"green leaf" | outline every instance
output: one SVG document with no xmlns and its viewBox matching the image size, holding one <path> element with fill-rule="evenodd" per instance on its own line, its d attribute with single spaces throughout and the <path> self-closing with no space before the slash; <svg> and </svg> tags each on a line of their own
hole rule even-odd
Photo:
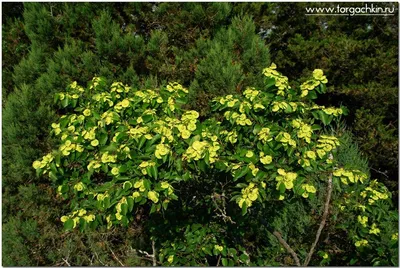
<svg viewBox="0 0 400 268">
<path fill-rule="evenodd" d="M 217 169 L 221 171 L 225 171 L 227 168 L 223 161 L 216 161 L 214 164 Z"/>
<path fill-rule="evenodd" d="M 118 177 L 117 177 L 116 181 L 127 181 L 131 179 L 131 177 L 125 176 L 120 176 Z"/>
<path fill-rule="evenodd" d="M 54 103 L 57 103 L 59 99 L 60 95 L 59 93 L 57 94 L 55 94 L 54 99 Z"/>
<path fill-rule="evenodd" d="M 236 170 L 235 174 L 234 181 L 236 181 L 240 178 L 246 175 L 250 170 L 251 169 L 247 166 L 245 167 L 243 167 L 238 170 Z"/>
<path fill-rule="evenodd" d="M 147 140 L 145 137 L 146 136 L 142 136 L 139 141 L 138 147 L 139 151 Z"/>
<path fill-rule="evenodd" d="M 255 135 L 260 132 L 261 128 L 261 126 L 257 124 L 257 126 L 256 124 L 253 130 L 253 134 Z"/>
<path fill-rule="evenodd" d="M 212 253 L 209 246 L 205 246 L 203 250 L 206 254 L 212 256 Z"/>
<path fill-rule="evenodd" d="M 69 231 L 67 230 L 72 230 L 74 225 L 74 221 L 72 219 L 68 219 L 64 224 L 64 230 Z"/>
<path fill-rule="evenodd" d="M 146 190 L 149 190 L 151 186 L 151 183 L 148 179 L 144 179 L 143 184 Z"/>
<path fill-rule="evenodd" d="M 197 163 L 198 167 L 201 171 L 206 172 L 207 168 L 206 162 L 204 160 L 201 160 L 197 161 Z"/>
<path fill-rule="evenodd" d="M 324 112 L 322 111 L 318 111 L 319 116 L 321 121 L 322 121 L 325 126 L 329 124 L 331 122 L 332 118 L 332 117 L 328 115 Z"/>
<path fill-rule="evenodd" d="M 349 263 L 351 265 L 355 265 L 353 264 L 357 263 L 358 259 L 354 258 L 352 258 Z"/>
<path fill-rule="evenodd" d="M 266 169 L 274 169 L 275 167 L 275 165 L 271 163 L 272 164 L 264 165 L 265 170 Z"/>
<path fill-rule="evenodd" d="M 131 212 L 132 212 L 134 204 L 134 201 L 132 197 L 128 197 L 127 199 L 128 207 L 128 211 Z"/>
<path fill-rule="evenodd" d="M 207 151 L 205 156 L 204 159 L 205 164 L 208 166 L 210 165 L 209 158 L 209 152 Z"/>
<path fill-rule="evenodd" d="M 69 98 L 67 97 L 65 97 L 61 102 L 61 104 L 63 108 L 67 107 L 69 102 Z"/>
<path fill-rule="evenodd" d="M 105 197 L 103 201 L 103 205 L 105 209 L 108 209 L 110 206 L 110 197 Z"/>
<path fill-rule="evenodd" d="M 119 169 L 119 172 L 122 173 L 126 172 L 127 170 L 127 165 L 121 165 Z"/>
<path fill-rule="evenodd" d="M 347 107 L 343 106 L 340 107 L 342 110 L 343 115 L 348 115 L 349 111 L 349 109 Z"/>
<path fill-rule="evenodd" d="M 275 85 L 275 79 L 273 78 L 268 77 L 267 79 L 266 77 L 265 89 L 269 89 L 271 87 Z"/>
<path fill-rule="evenodd" d="M 249 257 L 245 254 L 241 254 L 239 258 L 242 262 L 247 263 L 249 259 Z"/>
<path fill-rule="evenodd" d="M 256 175 L 255 179 L 257 180 L 261 180 L 265 178 L 266 177 L 266 173 L 262 171 L 259 171 Z"/>
<path fill-rule="evenodd" d="M 312 130 L 319 130 L 323 128 L 319 125 L 317 124 L 313 124 L 315 125 L 312 125 Z"/>
<path fill-rule="evenodd" d="M 288 156 L 291 157 L 294 151 L 294 147 L 292 147 L 290 146 L 287 151 Z"/>
<path fill-rule="evenodd" d="M 228 250 L 228 254 L 232 256 L 232 257 L 237 255 L 237 253 L 236 249 L 232 248 L 229 248 Z"/>
<path fill-rule="evenodd" d="M 310 90 L 312 91 L 309 91 L 307 96 L 308 96 L 309 99 L 316 99 L 317 98 L 317 94 L 314 90 Z"/>
<path fill-rule="evenodd" d="M 147 167 L 146 170 L 149 175 L 153 178 L 157 179 L 158 175 L 158 170 L 156 166 L 155 165 L 153 166 Z"/>
<path fill-rule="evenodd" d="M 166 210 L 167 210 L 168 206 L 169 203 L 165 202 L 163 202 L 162 205 L 163 209 Z"/>
<path fill-rule="evenodd" d="M 72 107 L 76 107 L 78 100 L 76 99 L 72 99 L 71 104 Z"/>
<path fill-rule="evenodd" d="M 54 181 L 58 180 L 57 179 L 57 176 L 52 172 L 49 172 L 49 177 Z"/>
<path fill-rule="evenodd" d="M 285 192 L 286 188 L 284 183 L 280 182 L 279 189 L 279 190 L 281 194 Z"/>
<path fill-rule="evenodd" d="M 175 163 L 176 165 L 177 171 L 182 171 L 182 161 L 180 157 L 179 159 L 177 159 Z"/>
<path fill-rule="evenodd" d="M 121 213 L 122 215 L 126 215 L 128 211 L 128 204 L 124 203 L 122 204 L 121 205 Z"/>
<path fill-rule="evenodd" d="M 142 116 L 143 121 L 144 123 L 148 123 L 148 122 L 152 121 L 153 117 L 153 115 L 149 114 L 147 115 Z"/>
<path fill-rule="evenodd" d="M 228 266 L 228 260 L 229 259 L 225 258 L 220 259 L 222 260 L 222 265 L 224 266 Z"/>
<path fill-rule="evenodd" d="M 155 212 L 156 212 L 156 207 L 154 203 L 151 208 L 150 213 L 151 214 Z"/>
<path fill-rule="evenodd" d="M 161 135 L 160 134 L 156 134 L 148 143 L 148 146 L 147 144 L 146 148 L 152 145 L 156 142 L 161 139 Z"/>
<path fill-rule="evenodd" d="M 126 225 L 127 227 L 129 222 L 127 217 L 125 216 L 123 216 L 121 220 L 122 225 L 126 227 Z"/>
<path fill-rule="evenodd" d="M 100 145 L 105 145 L 108 139 L 108 137 L 107 133 L 101 133 L 99 139 Z"/>
<path fill-rule="evenodd" d="M 319 85 L 319 87 L 322 93 L 326 93 L 326 85 L 322 83 Z"/>
<path fill-rule="evenodd" d="M 287 105 L 287 107 L 285 109 L 285 113 L 289 113 L 293 112 L 293 109 L 291 105 Z"/>
<path fill-rule="evenodd" d="M 87 224 L 86 220 L 85 220 L 82 218 L 80 218 L 79 221 L 79 228 L 81 232 L 86 228 Z"/>
<path fill-rule="evenodd" d="M 245 202 L 243 202 L 242 209 L 242 216 L 244 216 L 247 212 L 247 203 Z"/>
<path fill-rule="evenodd" d="M 113 142 L 114 143 L 112 143 L 100 151 L 104 151 L 102 152 L 106 151 L 110 152 L 114 152 L 118 150 L 118 148 L 117 144 Z"/>
</svg>

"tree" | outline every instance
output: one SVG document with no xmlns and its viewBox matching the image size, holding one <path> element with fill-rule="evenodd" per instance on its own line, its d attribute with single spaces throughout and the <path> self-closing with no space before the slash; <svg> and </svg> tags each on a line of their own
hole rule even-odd
<svg viewBox="0 0 400 268">
<path fill-rule="evenodd" d="M 55 247 L 50 245 L 51 237 L 61 236 L 53 216 L 66 208 L 53 201 L 56 197 L 49 182 L 40 178 L 36 178 L 30 166 L 32 161 L 52 147 L 53 139 L 48 136 L 48 127 L 62 111 L 54 106 L 53 95 L 62 90 L 74 80 L 83 83 L 98 75 L 128 83 L 134 88 L 143 85 L 154 88 L 171 76 L 188 84 L 192 81 L 196 68 L 185 68 L 195 60 L 203 58 L 195 48 L 198 41 L 206 37 L 212 38 L 217 30 L 230 24 L 230 9 L 227 3 L 199 4 L 163 4 L 159 5 L 149 4 L 131 4 L 122 6 L 117 4 L 67 3 L 24 3 L 23 24 L 7 24 L 5 34 L 12 35 L 16 26 L 24 29 L 25 34 L 16 33 L 26 39 L 21 43 L 24 52 L 3 62 L 6 80 L 3 84 L 4 99 L 3 122 L 3 191 L 4 195 L 3 214 L 4 231 L 8 234 L 3 242 L 5 248 L 19 248 L 17 254 L 8 251 L 7 264 L 12 265 L 45 265 L 57 263 L 68 255 L 68 240 L 81 241 L 85 239 L 92 241 L 87 247 L 93 247 L 94 241 L 104 240 L 98 236 L 93 240 L 88 236 L 68 235 Z M 165 21 L 165 13 L 174 10 L 182 10 L 180 20 L 187 25 L 178 29 L 187 29 L 186 39 L 178 40 L 170 36 L 182 36 L 181 32 L 172 34 L 177 26 L 174 21 Z M 157 11 L 154 20 L 164 20 L 168 26 L 163 30 L 170 34 L 168 39 L 158 29 L 158 25 L 146 19 L 154 7 Z M 102 252 L 105 257 L 96 262 L 99 266 L 102 261 L 114 266 L 114 259 L 107 248 L 96 248 L 96 252 Z M 205 24 L 197 31 L 199 19 L 186 20 L 186 14 L 193 14 L 209 21 L 210 28 Z M 175 62 L 174 58 L 183 56 L 185 50 L 179 47 L 184 43 L 192 52 L 185 56 L 185 63 Z M 21 222 L 21 228 L 28 227 L 30 231 L 24 234 L 16 233 L 12 227 L 14 222 Z M 86 252 L 82 251 L 75 256 L 74 263 L 82 264 L 87 262 Z M 109 238 L 121 237 L 122 233 L 108 234 Z M 55 248 L 62 248 L 66 255 L 62 257 Z M 25 192 L 35 192 L 39 198 L 33 198 Z M 15 49 L 12 43 L 6 43 L 7 49 Z M 121 252 L 131 245 L 121 244 Z M 132 18 L 130 11 L 136 14 L 138 18 Z M 43 238 L 39 244 L 36 237 Z M 183 68 L 192 71 L 182 72 Z M 138 260 L 133 258 L 133 265 Z M 249 24 L 248 18 L 245 23 Z"/>
<path fill-rule="evenodd" d="M 276 71 L 276 64 L 262 70 L 265 77 L 263 87 L 249 87 L 240 94 L 228 95 L 213 100 L 211 117 L 200 121 L 198 111 L 182 109 L 187 99 L 188 90 L 175 81 L 159 89 L 134 89 L 120 82 L 109 83 L 101 77 L 94 77 L 85 89 L 74 81 L 66 91 L 56 94 L 56 100 L 67 112 L 51 125 L 51 133 L 58 141 L 55 148 L 32 164 L 38 175 L 45 175 L 54 182 L 59 195 L 69 203 L 70 210 L 60 218 L 65 230 L 91 230 L 105 225 L 109 229 L 116 225 L 130 226 L 138 215 L 148 218 L 145 230 L 152 238 L 152 264 L 173 265 L 212 265 L 221 261 L 223 266 L 246 265 L 268 265 L 281 254 L 275 253 L 279 244 L 267 247 L 262 239 L 250 238 L 249 234 L 260 232 L 255 223 L 260 220 L 265 234 L 260 234 L 264 239 L 273 234 L 292 256 L 296 265 L 324 264 L 337 257 L 334 253 L 334 246 L 326 244 L 320 252 L 321 259 L 313 257 L 327 220 L 333 229 L 345 229 L 349 233 L 341 238 L 355 246 L 346 255 L 345 261 L 362 264 L 371 263 L 397 265 L 397 236 L 396 229 L 397 213 L 391 209 L 390 194 L 384 185 L 368 178 L 366 173 L 349 167 L 349 162 L 342 167 L 336 157 L 340 141 L 320 125 L 328 126 L 347 110 L 316 105 L 312 100 L 326 91 L 327 78 L 320 69 L 314 70 L 313 75 L 298 88 L 292 88 L 287 78 Z M 286 228 L 313 229 L 318 225 L 317 235 L 289 236 L 298 255 L 282 237 L 281 231 L 291 234 Z M 314 219 L 308 214 L 312 207 L 323 212 Z M 297 215 L 298 224 L 281 221 Z M 331 205 L 333 189 L 335 200 Z M 333 219 L 327 218 L 330 213 L 334 215 Z M 251 230 L 244 227 L 253 224 Z"/>
</svg>

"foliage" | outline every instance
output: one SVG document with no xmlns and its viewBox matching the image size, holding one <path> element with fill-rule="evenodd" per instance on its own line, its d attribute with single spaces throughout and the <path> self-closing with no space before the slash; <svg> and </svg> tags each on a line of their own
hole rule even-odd
<svg viewBox="0 0 400 268">
<path fill-rule="evenodd" d="M 27 37 L 24 32 L 24 27 L 23 23 L 20 19 L 16 19 L 12 22 L 8 23 L 2 25 L 2 71 L 3 95 L 5 96 L 11 91 L 12 87 L 12 76 L 14 68 L 19 62 L 28 52 L 29 42 Z"/>
<path fill-rule="evenodd" d="M 254 259 L 252 250 L 220 237 L 224 227 L 205 227 L 201 224 L 183 225 L 185 242 L 177 245 L 168 239 L 162 243 L 161 237 L 154 235 L 154 228 L 160 225 L 157 216 L 168 214 L 172 205 L 174 213 L 180 213 L 178 209 L 196 219 L 188 210 L 191 202 L 182 194 L 193 180 L 202 190 L 194 206 L 204 207 L 209 213 L 218 215 L 226 223 L 246 222 L 254 207 L 265 208 L 283 200 L 315 200 L 326 182 L 326 177 L 332 171 L 334 188 L 343 195 L 334 205 L 343 210 L 362 208 L 357 218 L 348 216 L 338 228 L 363 228 L 350 230 L 347 239 L 354 242 L 356 254 L 363 254 L 372 244 L 386 245 L 374 237 L 381 232 L 391 239 L 397 238 L 392 224 L 397 221 L 396 213 L 389 211 L 389 193 L 383 185 L 375 181 L 367 182 L 367 175 L 359 170 L 338 166 L 336 159 L 337 147 L 341 144 L 335 136 L 324 134 L 316 121 L 328 126 L 337 117 L 346 112 L 345 108 L 335 108 L 316 105 L 313 101 L 319 94 L 325 93 L 327 80 L 320 69 L 313 71 L 313 77 L 302 84 L 298 89 L 290 87 L 288 79 L 275 70 L 277 66 L 273 65 L 263 70 L 266 85 L 262 88 L 247 88 L 242 95 L 229 95 L 214 99 L 212 107 L 215 116 L 200 122 L 198 111 L 182 109 L 189 91 L 177 83 L 170 83 L 165 87 L 154 90 L 147 89 L 137 90 L 118 82 L 109 85 L 105 79 L 96 76 L 85 88 L 74 82 L 68 86 L 67 91 L 57 94 L 55 100 L 67 113 L 52 125 L 52 133 L 58 140 L 58 148 L 32 163 L 38 175 L 47 174 L 57 187 L 58 194 L 70 202 L 70 212 L 60 218 L 66 231 L 78 228 L 82 231 L 104 225 L 110 228 L 115 225 L 128 226 L 140 209 L 144 209 L 144 214 L 155 214 L 154 219 L 149 222 L 153 240 L 162 245 L 158 255 L 162 264 L 180 264 L 201 265 L 218 256 L 223 265 L 248 264 L 250 260 L 263 259 L 262 255 Z M 390 264 L 396 264 L 394 248 L 379 247 L 375 250 L 382 253 L 374 254 L 374 263 L 383 263 L 382 254 L 393 257 Z M 390 214 L 385 223 L 377 216 Z M 367 226 L 367 216 L 371 218 L 372 226 Z M 166 229 L 176 229 L 175 224 L 169 224 Z M 239 258 L 238 252 L 247 257 Z M 191 248 L 186 243 L 195 243 Z"/>
<path fill-rule="evenodd" d="M 61 237 L 59 233 L 48 230 L 54 230 L 52 214 L 42 219 L 34 218 L 34 215 L 43 215 L 43 211 L 65 211 L 65 204 L 50 202 L 31 207 L 31 214 L 25 208 L 26 204 L 37 200 L 20 195 L 19 188 L 24 186 L 53 200 L 52 191 L 48 181 L 35 177 L 29 164 L 42 153 L 48 151 L 54 141 L 48 135 L 48 127 L 59 112 L 53 104 L 53 94 L 60 91 L 75 79 L 81 83 L 96 75 L 104 76 L 111 80 L 118 80 L 136 87 L 140 84 L 154 87 L 167 77 L 172 76 L 189 84 L 195 72 L 185 71 L 196 68 L 185 68 L 205 55 L 198 55 L 203 51 L 194 50 L 182 61 L 160 68 L 166 59 L 183 52 L 180 46 L 194 47 L 197 40 L 212 37 L 217 29 L 230 24 L 228 17 L 230 9 L 227 3 L 199 4 L 166 4 L 154 13 L 156 17 L 149 16 L 154 4 L 148 3 L 135 3 L 123 5 L 111 3 L 24 3 L 23 13 L 16 17 L 15 25 L 8 18 L 3 28 L 3 97 L 3 181 L 3 212 L 3 226 L 11 226 L 15 220 L 23 222 L 40 221 L 42 224 L 31 239 L 14 232 L 9 227 L 3 230 L 10 235 L 3 242 L 3 248 L 22 248 L 4 259 L 7 265 L 28 265 L 22 258 L 33 260 L 29 265 L 57 265 L 62 258 L 61 252 L 48 250 L 54 246 L 52 240 L 42 240 L 44 243 L 35 243 L 34 237 Z M 172 34 L 178 24 L 165 18 L 175 18 L 186 23 L 182 28 L 194 34 L 189 38 L 181 34 Z M 169 40 L 165 41 L 165 36 L 153 22 L 161 19 L 165 21 L 163 30 L 168 32 Z M 204 28 L 197 32 L 198 19 L 188 20 L 187 14 L 198 14 Z M 115 265 L 113 257 L 107 252 L 102 252 L 108 258 L 101 260 L 108 265 Z M 70 262 L 80 266 L 88 259 L 79 254 L 78 258 Z M 78 236 L 71 234 L 70 242 L 77 243 L 82 239 Z M 66 243 L 68 237 L 62 236 L 57 248 Z M 180 17 L 165 16 L 174 9 Z M 115 236 L 123 237 L 119 231 L 115 234 L 105 236 L 109 239 Z M 129 15 L 131 11 L 138 15 L 137 20 Z M 131 245 L 127 246 L 119 252 L 127 252 Z M 159 42 L 163 42 L 164 51 L 159 49 Z M 53 257 L 45 257 L 48 251 Z M 181 14 L 180 7 L 187 11 Z M 17 217 L 16 211 L 22 212 Z M 46 236 L 44 230 L 50 232 Z M 43 257 L 36 261 L 37 256 Z"/>
<path fill-rule="evenodd" d="M 386 7 L 395 10 L 395 15 L 383 17 L 377 16 L 305 16 L 306 8 L 336 7 L 337 3 L 293 3 L 283 5 L 279 3 L 260 4 L 254 11 L 260 14 L 257 25 L 266 42 L 270 45 L 271 57 L 290 78 L 307 75 L 314 69 L 318 67 L 323 69 L 330 78 L 331 89 L 325 98 L 318 101 L 319 104 L 344 105 L 350 109 L 349 116 L 345 117 L 347 125 L 351 127 L 356 141 L 369 160 L 372 174 L 387 185 L 393 193 L 397 193 L 398 177 L 398 127 L 398 23 L 398 3 L 374 3 L 375 7 Z M 362 6 L 366 4 L 340 3 L 340 7 L 353 6 Z M 249 7 L 241 7 L 245 10 Z"/>
<path fill-rule="evenodd" d="M 236 202 L 226 202 L 227 213 L 240 217 L 235 226 L 223 221 L 209 193 L 220 193 L 221 186 L 215 182 L 221 179 L 221 171 L 207 175 L 207 188 L 197 180 L 181 181 L 176 192 L 180 200 L 169 203 L 174 206 L 164 214 L 170 225 L 183 227 L 179 230 L 163 229 L 164 218 L 158 213 L 147 215 L 150 208 L 145 205 L 138 210 L 128 229 L 117 226 L 97 232 L 93 231 L 63 233 L 57 218 L 71 210 L 69 204 L 57 196 L 49 180 L 42 176 L 36 178 L 30 164 L 38 157 L 51 151 L 57 142 L 49 133 L 51 123 L 70 110 L 60 109 L 53 104 L 53 95 L 63 90 L 75 80 L 82 86 L 94 76 L 103 76 L 109 81 L 120 81 L 134 88 L 162 88 L 166 81 L 176 81 L 190 89 L 188 104 L 183 109 L 195 109 L 200 113 L 199 122 L 215 114 L 209 110 L 209 101 L 216 95 L 241 93 L 249 86 L 263 88 L 263 77 L 258 74 L 262 67 L 269 65 L 269 51 L 290 78 L 296 79 L 302 75 L 309 76 L 310 70 L 322 66 L 330 78 L 329 98 L 317 99 L 319 105 L 338 105 L 341 101 L 349 107 L 350 113 L 342 118 L 353 125 L 353 131 L 360 147 L 369 158 L 370 165 L 384 174 L 372 170 L 372 174 L 392 189 L 397 189 L 396 171 L 397 78 L 396 15 L 381 19 L 376 17 L 328 18 L 316 17 L 304 20 L 303 4 L 243 3 L 3 3 L 3 200 L 3 265 L 65 265 L 64 258 L 72 265 L 122 265 L 114 256 L 127 266 L 150 264 L 141 253 L 136 252 L 131 248 L 139 248 L 151 252 L 150 234 L 158 237 L 157 246 L 168 248 L 167 241 L 175 241 L 185 233 L 187 221 L 201 224 L 207 234 L 210 227 L 225 230 L 230 234 L 224 241 L 220 235 L 214 234 L 224 247 L 237 249 L 240 244 L 250 253 L 256 265 L 290 265 L 294 262 L 280 246 L 270 230 L 278 229 L 299 255 L 313 238 L 309 234 L 309 226 L 317 226 L 322 210 L 324 186 L 317 192 L 315 200 L 289 199 L 275 202 L 273 208 L 260 208 L 255 202 L 250 209 L 251 218 L 239 215 Z M 329 264 L 348 265 L 350 260 L 346 253 L 355 251 L 354 242 L 347 239 L 347 232 L 328 227 L 326 240 L 327 251 L 335 250 Z M 336 158 L 342 166 L 368 173 L 354 146 L 350 151 L 336 130 L 326 135 L 338 135 L 341 145 L 338 149 Z M 219 256 L 209 256 L 208 264 L 216 264 Z M 328 29 L 320 28 L 326 20 L 329 24 Z M 230 77 L 235 77 L 236 84 L 230 82 Z M 335 246 L 346 251 L 340 253 Z M 293 81 L 294 85 L 305 81 Z M 319 264 L 317 256 L 313 264 Z M 326 38 L 330 43 L 320 42 Z M 207 199 L 208 203 L 198 202 Z"/>
</svg>

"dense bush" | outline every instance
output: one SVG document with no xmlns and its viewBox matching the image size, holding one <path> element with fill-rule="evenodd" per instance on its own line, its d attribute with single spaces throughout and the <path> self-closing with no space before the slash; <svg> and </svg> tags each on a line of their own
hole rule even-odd
<svg viewBox="0 0 400 268">
<path fill-rule="evenodd" d="M 249 232 L 244 226 L 252 221 L 252 213 L 264 213 L 264 232 L 273 234 L 281 241 L 279 231 L 283 226 L 281 213 L 287 213 L 293 203 L 303 207 L 303 223 L 300 229 L 311 228 L 319 223 L 320 233 L 327 219 L 333 187 L 336 193 L 333 204 L 335 228 L 347 230 L 347 235 L 343 238 L 354 244 L 351 263 L 389 265 L 397 265 L 397 253 L 396 212 L 390 210 L 390 194 L 384 185 L 368 178 L 367 174 L 347 166 L 340 166 L 336 158 L 339 138 L 325 133 L 318 122 L 326 126 L 347 110 L 340 108 L 320 106 L 313 102 L 318 94 L 325 93 L 327 80 L 321 69 L 314 70 L 313 77 L 297 88 L 291 88 L 288 79 L 277 71 L 274 64 L 263 70 L 265 85 L 260 88 L 249 87 L 240 95 L 229 95 L 215 99 L 212 108 L 214 116 L 200 122 L 198 111 L 182 109 L 188 90 L 178 83 L 171 83 L 160 89 L 138 90 L 116 81 L 110 85 L 102 78 L 96 77 L 84 88 L 75 82 L 68 86 L 67 91 L 56 94 L 56 100 L 66 112 L 52 127 L 52 133 L 58 140 L 56 149 L 32 163 L 38 175 L 46 174 L 54 183 L 60 197 L 69 201 L 70 212 L 60 217 L 66 231 L 78 228 L 82 231 L 103 225 L 110 229 L 115 225 L 128 226 L 140 212 L 150 218 L 147 227 L 153 241 L 153 261 L 166 265 L 210 265 L 221 262 L 223 266 L 244 265 L 269 265 L 277 256 L 272 248 L 259 253 L 246 243 L 254 242 L 246 237 Z M 326 198 L 322 217 L 309 218 L 307 213 Z M 300 260 L 308 265 L 319 237 L 318 233 L 316 241 L 308 254 L 305 250 L 299 252 Z M 335 254 L 325 252 L 333 249 L 326 245 L 319 265 L 328 264 Z M 311 243 L 313 235 L 295 238 L 302 240 L 303 247 Z M 171 213 L 175 219 L 180 214 L 186 215 L 178 224 L 169 220 Z M 236 238 L 232 238 L 230 229 L 237 227 Z M 296 264 L 300 264 L 297 255 L 292 254 Z M 295 251 L 301 245 L 296 240 Z"/>
<path fill-rule="evenodd" d="M 19 189 L 27 187 L 50 200 L 55 199 L 55 194 L 50 188 L 48 181 L 34 176 L 30 163 L 40 155 L 51 148 L 53 141 L 48 135 L 48 127 L 59 112 L 53 104 L 53 94 L 62 90 L 75 79 L 81 83 L 98 75 L 128 83 L 133 86 L 145 85 L 155 87 L 168 77 L 190 84 L 193 79 L 196 68 L 187 66 L 205 57 L 203 44 L 196 48 L 196 41 L 213 37 L 217 30 L 231 24 L 227 17 L 230 9 L 228 4 L 187 4 L 161 5 L 155 14 L 159 19 L 166 18 L 165 13 L 178 10 L 193 14 L 199 14 L 200 19 L 208 18 L 209 22 L 189 39 L 179 41 L 171 36 L 171 32 L 176 23 L 170 23 L 167 30 L 160 31 L 159 26 L 147 21 L 148 15 L 153 5 L 145 3 L 141 5 L 134 3 L 122 6 L 118 4 L 32 3 L 24 3 L 24 15 L 15 16 L 16 24 L 6 24 L 3 33 L 3 90 L 4 94 L 3 127 L 3 215 L 4 231 L 3 248 L 17 249 L 5 259 L 5 265 L 40 265 L 57 264 L 67 256 L 55 249 L 64 247 L 68 240 L 76 241 L 70 246 L 75 249 L 74 264 L 88 264 L 85 251 L 77 250 L 80 239 L 88 239 L 78 236 L 64 237 L 55 244 L 46 239 L 41 243 L 37 243 L 36 237 L 60 237 L 60 232 L 53 224 L 53 220 L 47 220 L 53 213 L 47 213 L 33 233 L 23 235 L 10 229 L 14 222 L 31 222 L 40 220 L 32 217 L 50 211 L 65 211 L 64 205 L 50 201 L 45 203 L 20 194 Z M 181 60 L 177 60 L 178 67 L 168 65 L 161 67 L 165 60 L 178 51 L 185 52 L 181 47 L 183 43 L 192 50 Z M 188 23 L 184 28 L 189 32 L 197 29 L 197 19 L 190 21 L 184 15 L 180 19 Z M 105 248 L 100 255 L 107 256 L 100 261 L 108 265 L 115 265 L 113 256 Z M 238 18 L 234 27 L 241 27 L 244 23 L 252 32 L 246 33 L 257 37 L 249 19 L 244 18 L 242 24 Z M 118 250 L 124 254 L 130 248 L 126 240 L 122 243 Z M 114 230 L 106 236 L 110 239 L 115 236 L 123 237 L 123 233 Z M 137 20 L 128 15 L 132 9 L 139 16 Z M 36 202 L 29 212 L 24 208 L 30 202 Z M 265 56 L 259 58 L 264 66 L 268 63 Z M 16 57 L 11 57 L 8 51 L 19 52 Z M 198 79 L 198 84 L 203 85 L 205 81 Z M 213 77 L 207 77 L 207 82 L 212 82 Z M 169 31 L 167 40 L 163 31 Z M 15 38 L 19 38 L 20 43 L 14 43 Z M 243 74 L 241 79 L 246 79 L 247 74 Z M 265 45 L 262 49 L 267 54 Z M 211 47 L 212 42 L 206 45 Z"/>
</svg>

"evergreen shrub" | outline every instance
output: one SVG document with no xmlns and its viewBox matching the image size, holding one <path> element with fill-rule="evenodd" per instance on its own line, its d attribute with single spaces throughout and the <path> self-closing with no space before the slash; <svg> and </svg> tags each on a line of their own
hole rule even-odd
<svg viewBox="0 0 400 268">
<path fill-rule="evenodd" d="M 136 89 L 119 82 L 109 83 L 103 77 L 96 77 L 84 87 L 74 82 L 67 87 L 67 91 L 56 94 L 55 100 L 66 113 L 53 123 L 51 133 L 59 141 L 54 149 L 32 164 L 38 175 L 47 175 L 53 182 L 60 198 L 69 202 L 70 211 L 59 217 L 66 231 L 77 229 L 84 232 L 102 227 L 129 226 L 139 214 L 148 218 L 147 226 L 153 245 L 153 261 L 165 265 L 267 265 L 278 256 L 274 248 L 261 250 L 248 244 L 252 241 L 248 236 L 253 230 L 244 228 L 247 224 L 254 225 L 252 215 L 263 214 L 264 236 L 273 234 L 287 250 L 280 232 L 286 226 L 297 225 L 300 230 L 317 225 L 322 230 L 331 209 L 336 229 L 346 231 L 345 239 L 351 243 L 354 250 L 350 263 L 372 263 L 382 265 L 393 265 L 397 263 L 397 214 L 390 210 L 390 193 L 383 184 L 371 179 L 362 171 L 340 164 L 336 158 L 340 140 L 332 134 L 325 133 L 324 127 L 336 122 L 347 108 L 324 107 L 313 103 L 318 95 L 326 92 L 327 79 L 319 68 L 313 71 L 313 76 L 296 88 L 291 88 L 287 77 L 280 74 L 273 64 L 263 70 L 264 82 L 262 87 L 248 87 L 242 93 L 215 98 L 212 103 L 212 117 L 199 121 L 199 112 L 182 108 L 187 99 L 188 90 L 178 83 L 174 82 L 158 89 Z M 319 237 L 318 230 L 316 241 L 309 251 L 304 249 L 314 238 L 305 232 L 303 238 L 296 233 L 293 238 L 303 241 L 294 245 L 299 254 L 291 253 L 295 264 L 300 264 L 299 259 L 308 265 Z M 314 257 L 313 262 L 324 266 L 330 262 L 333 249 L 318 250 L 320 261 Z M 294 208 L 302 208 L 305 214 L 296 224 L 287 216 Z M 309 215 L 309 208 L 317 209 L 322 216 Z M 331 201 L 333 190 L 335 198 Z"/>
</svg>

